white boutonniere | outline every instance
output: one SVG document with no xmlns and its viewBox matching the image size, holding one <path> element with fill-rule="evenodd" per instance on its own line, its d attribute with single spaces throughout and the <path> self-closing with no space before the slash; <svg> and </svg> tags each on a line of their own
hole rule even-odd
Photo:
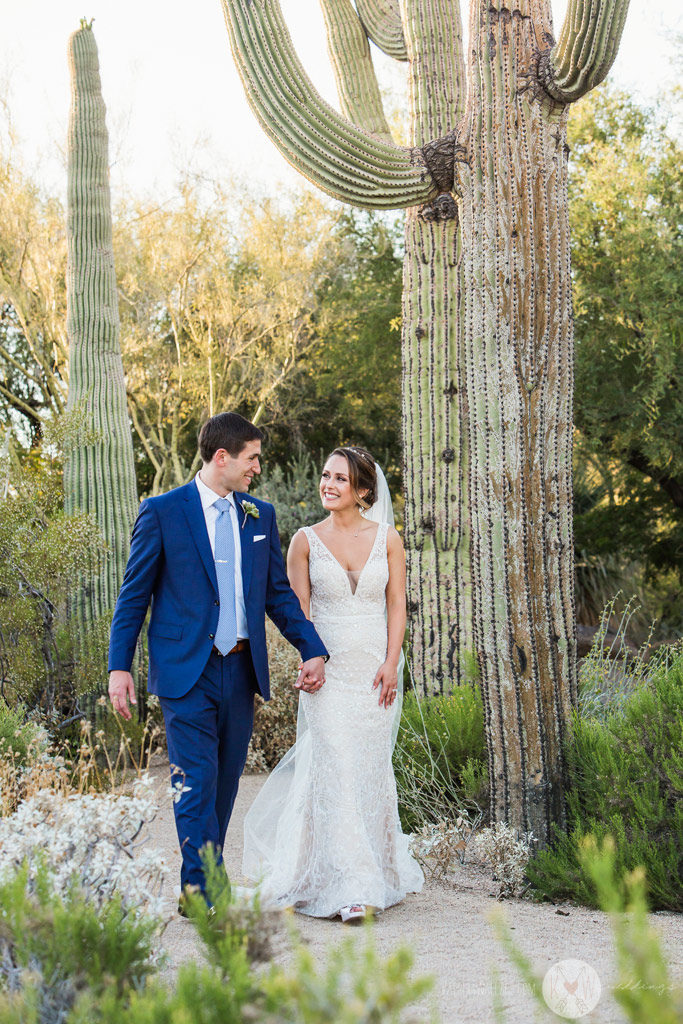
<svg viewBox="0 0 683 1024">
<path fill-rule="evenodd" d="M 260 519 L 260 513 L 258 507 L 253 503 L 245 500 L 240 503 L 244 514 L 242 525 L 243 530 L 248 515 L 256 519 Z"/>
</svg>

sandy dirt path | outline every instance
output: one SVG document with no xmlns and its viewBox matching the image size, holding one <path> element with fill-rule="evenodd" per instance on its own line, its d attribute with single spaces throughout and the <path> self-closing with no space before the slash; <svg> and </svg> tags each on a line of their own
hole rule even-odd
<svg viewBox="0 0 683 1024">
<path fill-rule="evenodd" d="M 409 944 L 415 953 L 415 973 L 435 976 L 434 999 L 443 1024 L 488 1024 L 493 1021 L 493 966 L 499 969 L 502 1000 L 507 1024 L 528 1024 L 537 1018 L 534 1002 L 500 947 L 486 916 L 497 904 L 489 874 L 473 865 L 460 867 L 454 885 L 428 882 L 421 894 L 411 895 L 401 904 L 379 915 L 373 927 L 374 940 L 380 953 L 388 955 L 400 944 Z M 604 913 L 566 903 L 560 907 L 521 900 L 506 900 L 503 905 L 520 946 L 531 959 L 537 972 L 543 975 L 556 961 L 571 958 L 587 961 L 598 973 L 603 991 L 595 1010 L 581 1021 L 608 1024 L 625 1020 L 608 991 L 616 978 L 610 925 Z M 240 874 L 243 817 L 266 777 L 254 774 L 243 778 L 226 841 L 225 860 L 230 879 L 239 885 L 244 882 Z M 295 915 L 301 937 L 314 955 L 324 961 L 327 951 L 348 935 L 356 942 L 365 942 L 364 930 L 342 925 L 340 921 L 317 920 Z M 151 829 L 150 843 L 162 849 L 173 869 L 166 893 L 170 906 L 176 904 L 180 862 L 171 805 L 165 802 Z M 165 974 L 170 981 L 179 964 L 202 955 L 191 923 L 176 917 L 165 931 L 164 942 L 170 961 Z M 671 966 L 672 978 L 683 982 L 683 915 L 661 912 L 651 916 Z M 283 953 L 280 958 L 284 963 L 291 954 Z M 421 1019 L 430 1019 L 426 1008 Z M 157 770 L 160 780 L 165 772 Z"/>
</svg>

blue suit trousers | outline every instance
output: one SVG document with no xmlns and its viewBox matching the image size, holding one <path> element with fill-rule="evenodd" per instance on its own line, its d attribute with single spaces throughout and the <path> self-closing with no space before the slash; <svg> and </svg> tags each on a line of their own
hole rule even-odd
<svg viewBox="0 0 683 1024">
<path fill-rule="evenodd" d="M 201 849 L 210 843 L 220 855 L 243 769 L 253 726 L 254 698 L 258 685 L 249 648 L 224 657 L 212 652 L 200 677 L 187 693 L 177 698 L 159 697 L 164 717 L 171 770 L 179 769 L 182 774 L 172 774 L 172 782 L 181 781 L 189 788 L 174 805 L 176 827 L 182 854 L 181 886 L 194 885 L 205 891 L 205 881 L 201 861 Z"/>
</svg>

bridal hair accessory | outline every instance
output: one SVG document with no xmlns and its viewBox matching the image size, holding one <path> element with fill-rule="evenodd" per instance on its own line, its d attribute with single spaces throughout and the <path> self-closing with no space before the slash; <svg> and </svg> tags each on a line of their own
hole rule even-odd
<svg viewBox="0 0 683 1024">
<path fill-rule="evenodd" d="M 260 519 L 260 513 L 257 507 L 254 503 L 245 500 L 241 502 L 241 507 L 244 513 L 244 516 L 242 524 L 242 529 L 244 528 L 246 521 L 248 515 L 256 519 Z"/>
</svg>

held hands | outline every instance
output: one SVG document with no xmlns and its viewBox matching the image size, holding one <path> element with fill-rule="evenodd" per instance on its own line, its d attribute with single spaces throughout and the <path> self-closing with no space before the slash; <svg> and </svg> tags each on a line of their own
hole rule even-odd
<svg viewBox="0 0 683 1024">
<path fill-rule="evenodd" d="M 321 688 L 325 681 L 325 676 L 324 667 L 325 663 L 323 657 L 315 657 L 299 664 L 299 674 L 295 683 L 294 687 L 308 693 L 315 693 Z"/>
<path fill-rule="evenodd" d="M 115 670 L 110 673 L 108 690 L 110 698 L 114 711 L 121 714 L 124 719 L 130 720 L 132 716 L 128 704 L 127 698 L 130 697 L 131 705 L 136 705 L 136 700 L 133 680 L 132 675 L 128 672 L 120 670 Z"/>
<path fill-rule="evenodd" d="M 397 692 L 397 665 L 387 661 L 378 669 L 373 684 L 373 690 L 381 686 L 379 701 L 379 705 L 389 709 L 393 704 L 396 698 Z"/>
</svg>

